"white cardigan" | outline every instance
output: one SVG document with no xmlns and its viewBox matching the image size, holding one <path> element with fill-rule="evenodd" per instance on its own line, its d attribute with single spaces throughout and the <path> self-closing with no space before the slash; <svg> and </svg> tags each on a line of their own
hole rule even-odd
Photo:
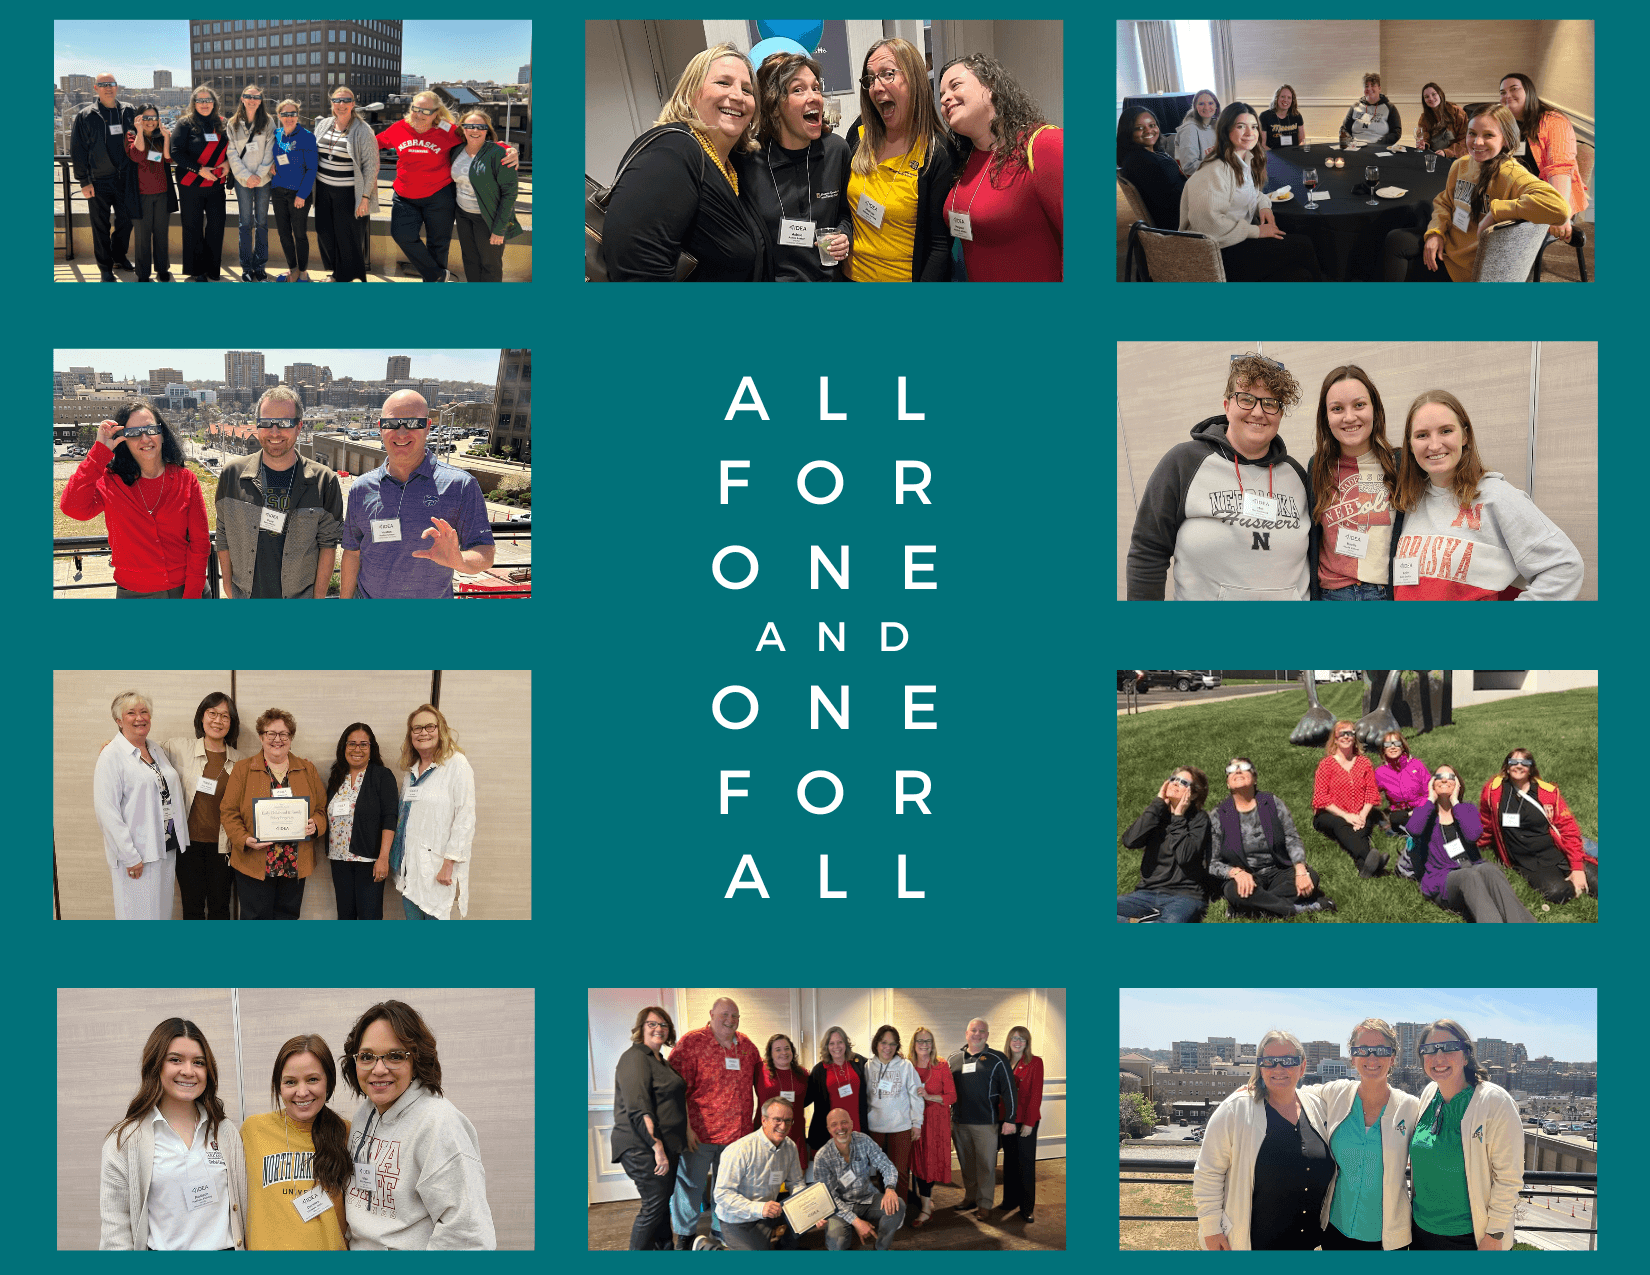
<svg viewBox="0 0 1650 1275">
<path fill-rule="evenodd" d="M 1187 181 L 1181 194 L 1179 230 L 1203 234 L 1214 240 L 1221 249 L 1229 248 L 1246 238 L 1258 238 L 1261 228 L 1253 221 L 1260 207 L 1270 205 L 1270 198 L 1256 188 L 1247 164 L 1244 164 L 1241 183 L 1226 162 L 1212 160 L 1202 165 Z"/>
<path fill-rule="evenodd" d="M 207 754 L 204 739 L 181 736 L 166 741 L 161 745 L 172 761 L 181 781 L 184 794 L 179 842 L 187 844 L 188 815 L 206 766 Z M 235 762 L 241 760 L 243 753 L 225 745 L 225 769 L 219 780 L 218 793 L 220 797 Z M 219 854 L 227 858 L 230 852 L 228 836 L 220 817 L 218 835 Z"/>
<path fill-rule="evenodd" d="M 1254 1184 L 1254 1165 L 1267 1128 L 1266 1105 L 1244 1088 L 1224 1099 L 1208 1122 L 1194 1170 L 1192 1191 L 1198 1219 L 1200 1248 L 1204 1237 L 1224 1233 L 1232 1250 L 1251 1250 L 1251 1212 Z M 1329 1141 L 1321 1085 L 1297 1091 L 1303 1114 L 1327 1145 Z"/>
<path fill-rule="evenodd" d="M 1405 1184 L 1409 1140 L 1421 1108 L 1417 1097 L 1392 1088 L 1380 1121 L 1383 1162 L 1382 1197 L 1382 1247 L 1387 1250 L 1402 1249 L 1412 1241 L 1410 1200 Z M 1320 1095 L 1325 1107 L 1325 1122 L 1332 1138 L 1335 1130 L 1350 1116 L 1359 1091 L 1359 1081 L 1348 1079 L 1308 1087 L 1300 1092 Z M 1338 1169 L 1324 1200 L 1320 1225 L 1327 1227 L 1335 1188 L 1339 1174 Z"/>
<path fill-rule="evenodd" d="M 1502 1248 L 1512 1247 L 1513 1216 L 1523 1184 L 1524 1132 L 1516 1103 L 1505 1089 L 1480 1078 L 1466 1108 L 1460 1125 L 1466 1178 L 1475 1238 L 1481 1240 L 1489 1230 L 1503 1232 Z M 1429 1083 L 1418 1099 L 1418 1120 L 1438 1091 L 1437 1083 Z"/>
<path fill-rule="evenodd" d="M 153 1107 L 128 1130 L 117 1147 L 115 1134 L 108 1135 L 103 1142 L 100 1173 L 100 1250 L 145 1251 L 148 1246 L 148 1200 L 154 1157 Z M 236 1248 L 245 1249 L 244 1226 L 248 1197 L 245 1154 L 237 1127 L 227 1114 L 218 1127 L 216 1142 L 224 1153 L 230 1181 L 230 1234 Z M 204 1114 L 204 1108 L 197 1102 L 197 1110 Z"/>
</svg>

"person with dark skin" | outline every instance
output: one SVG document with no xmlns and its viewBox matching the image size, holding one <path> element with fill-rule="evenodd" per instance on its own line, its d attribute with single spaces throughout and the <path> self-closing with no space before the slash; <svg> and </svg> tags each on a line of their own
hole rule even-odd
<svg viewBox="0 0 1650 1275">
<path fill-rule="evenodd" d="M 1185 184 L 1185 177 L 1172 157 L 1156 149 L 1161 136 L 1158 122 L 1152 112 L 1142 108 L 1125 111 L 1119 121 L 1117 140 L 1117 162 L 1119 174 L 1135 186 L 1145 201 L 1153 226 L 1164 229 L 1175 229 L 1178 225 L 1181 193 Z"/>
</svg>

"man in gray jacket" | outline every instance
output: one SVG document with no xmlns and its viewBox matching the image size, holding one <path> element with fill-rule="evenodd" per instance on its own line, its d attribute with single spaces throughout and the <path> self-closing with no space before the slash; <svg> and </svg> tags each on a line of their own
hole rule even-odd
<svg viewBox="0 0 1650 1275">
<path fill-rule="evenodd" d="M 255 409 L 259 452 L 232 460 L 222 468 L 216 494 L 216 549 L 230 598 L 324 598 L 336 563 L 336 551 L 342 536 L 343 495 L 337 474 L 321 463 L 301 457 L 296 449 L 303 408 L 299 396 L 287 386 L 267 389 Z"/>
</svg>

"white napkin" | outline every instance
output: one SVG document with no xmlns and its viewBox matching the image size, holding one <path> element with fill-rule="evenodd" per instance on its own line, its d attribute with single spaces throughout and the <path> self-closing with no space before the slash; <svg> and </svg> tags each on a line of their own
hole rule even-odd
<svg viewBox="0 0 1650 1275">
<path fill-rule="evenodd" d="M 1380 152 L 1376 152 L 1376 157 L 1390 157 L 1393 152 L 1391 151 L 1384 151 Z"/>
<path fill-rule="evenodd" d="M 1376 193 L 1379 197 L 1386 198 L 1399 198 L 1407 195 L 1408 191 L 1402 188 L 1387 186 L 1388 187 L 1378 188 Z"/>
<path fill-rule="evenodd" d="M 1289 194 L 1291 191 L 1291 187 L 1287 185 L 1269 193 L 1270 198 L 1275 199 L 1280 196 Z"/>
<path fill-rule="evenodd" d="M 1328 201 L 1332 196 L 1326 192 L 1316 191 L 1308 192 L 1308 200 L 1312 202 Z"/>
</svg>

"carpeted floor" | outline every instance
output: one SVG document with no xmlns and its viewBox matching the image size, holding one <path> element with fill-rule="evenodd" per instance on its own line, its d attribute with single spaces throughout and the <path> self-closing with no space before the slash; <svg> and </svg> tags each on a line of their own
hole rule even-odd
<svg viewBox="0 0 1650 1275">
<path fill-rule="evenodd" d="M 921 1229 L 903 1228 L 894 1241 L 894 1250 L 923 1251 L 979 1250 L 1065 1250 L 1066 1227 L 1066 1176 L 1063 1158 L 1038 1162 L 1036 1220 L 1029 1224 L 1022 1222 L 1018 1213 L 1002 1220 L 1000 1168 L 996 1198 L 999 1204 L 989 1224 L 958 1214 L 953 1207 L 962 1201 L 961 1185 L 939 1185 L 934 1188 L 935 1213 Z M 589 1205 L 588 1212 L 588 1249 L 593 1250 L 627 1250 L 630 1228 L 639 1204 L 633 1200 Z M 824 1235 L 815 1233 L 803 1238 L 801 1248 L 824 1249 Z M 702 1229 L 709 1230 L 709 1214 L 701 1218 Z"/>
</svg>

